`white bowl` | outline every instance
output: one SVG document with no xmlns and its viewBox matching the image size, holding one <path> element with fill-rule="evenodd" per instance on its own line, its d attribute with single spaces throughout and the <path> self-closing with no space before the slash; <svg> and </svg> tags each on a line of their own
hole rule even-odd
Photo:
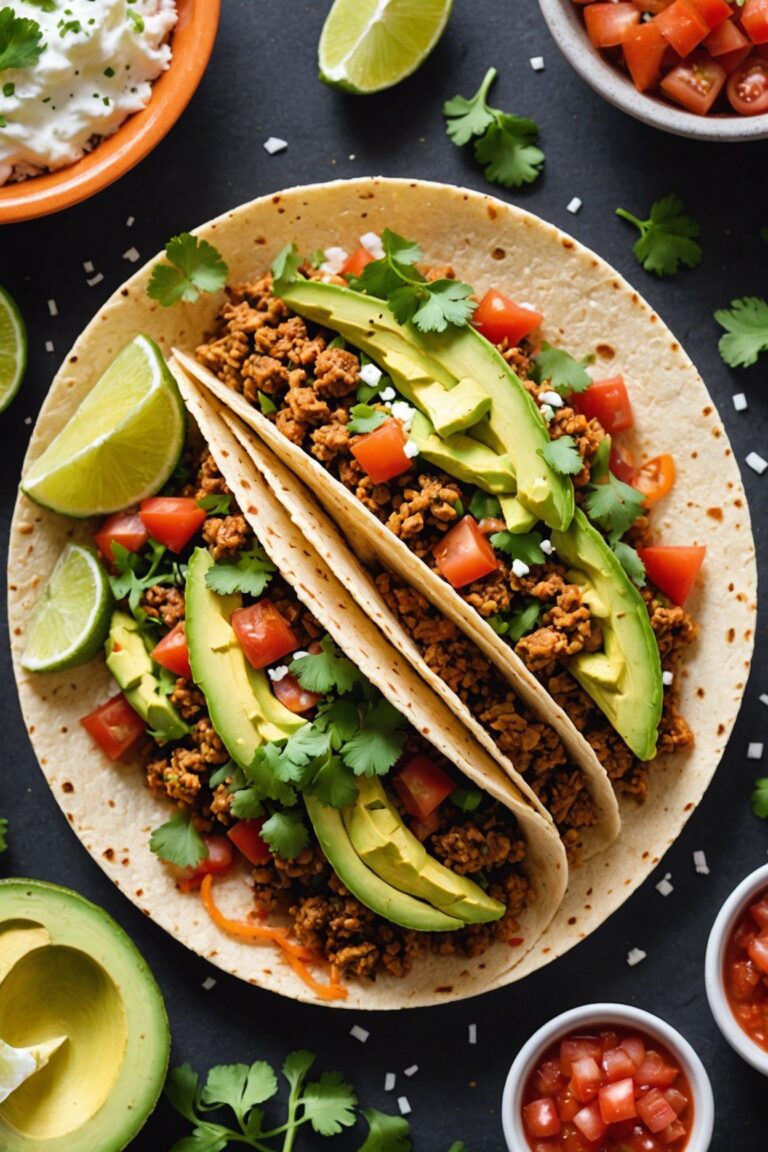
<svg viewBox="0 0 768 1152">
<path fill-rule="evenodd" d="M 616 1025 L 637 1029 L 659 1040 L 677 1059 L 693 1091 L 694 1103 L 694 1118 L 693 1127 L 685 1147 L 685 1152 L 708 1152 L 712 1138 L 714 1119 L 714 1099 L 708 1075 L 698 1055 L 679 1032 L 656 1016 L 632 1006 L 613 1003 L 596 1003 L 568 1010 L 541 1027 L 525 1044 L 518 1054 L 508 1073 L 502 1097 L 502 1125 L 509 1152 L 528 1152 L 531 1147 L 522 1122 L 522 1096 L 530 1072 L 544 1053 L 553 1043 L 580 1029 Z"/>
<path fill-rule="evenodd" d="M 735 142 L 768 138 L 768 113 L 750 117 L 736 114 L 725 116 L 700 116 L 677 107 L 653 95 L 639 92 L 629 78 L 607 59 L 589 41 L 581 15 L 581 6 L 570 0 L 539 0 L 540 8 L 552 35 L 564 56 L 580 76 L 598 93 L 618 108 L 646 124 L 674 134 L 702 140 Z"/>
<path fill-rule="evenodd" d="M 705 984 L 710 1007 L 716 1022 L 724 1037 L 735 1051 L 747 1062 L 764 1075 L 768 1077 L 768 1052 L 756 1044 L 742 1028 L 732 1013 L 723 988 L 723 969 L 724 953 L 728 938 L 736 922 L 756 896 L 768 888 L 768 865 L 764 865 L 745 878 L 724 903 L 713 925 L 708 942 L 705 964 Z"/>
</svg>

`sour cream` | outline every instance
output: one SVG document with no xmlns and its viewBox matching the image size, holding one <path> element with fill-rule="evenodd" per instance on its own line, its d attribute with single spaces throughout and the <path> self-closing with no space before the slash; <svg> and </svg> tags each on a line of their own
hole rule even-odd
<svg viewBox="0 0 768 1152">
<path fill-rule="evenodd" d="M 51 0 L 52 10 L 28 0 L 13 0 L 14 15 L 38 22 L 45 47 L 36 63 L 21 69 L 5 69 L 0 72 L 0 184 L 48 169 L 57 169 L 74 163 L 101 138 L 111 135 L 132 114 L 144 108 L 150 99 L 152 82 L 169 66 L 172 54 L 168 38 L 177 21 L 176 0 Z"/>
</svg>

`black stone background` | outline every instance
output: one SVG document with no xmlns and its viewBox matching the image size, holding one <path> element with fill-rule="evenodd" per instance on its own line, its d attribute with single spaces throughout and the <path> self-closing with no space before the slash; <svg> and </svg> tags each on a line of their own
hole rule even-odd
<svg viewBox="0 0 768 1152">
<path fill-rule="evenodd" d="M 768 142 L 723 146 L 678 139 L 643 126 L 606 104 L 580 81 L 560 56 L 533 0 L 458 0 L 444 39 L 418 74 L 381 96 L 356 98 L 331 90 L 316 80 L 316 47 L 328 0 L 223 0 L 221 26 L 212 61 L 198 92 L 172 132 L 137 168 L 98 197 L 54 217 L 5 227 L 0 235 L 0 280 L 19 301 L 30 330 L 30 366 L 22 391 L 0 421 L 1 529 L 4 549 L 29 425 L 66 350 L 95 311 L 133 269 L 120 255 L 133 244 L 147 259 L 172 236 L 255 196 L 296 184 L 369 174 L 433 178 L 505 196 L 573 233 L 613 263 L 657 308 L 697 363 L 722 414 L 745 476 L 764 581 L 767 474 L 760 478 L 742 463 L 750 449 L 768 455 L 768 409 L 764 392 L 768 360 L 749 370 L 731 371 L 719 360 L 713 310 L 740 295 L 767 295 L 767 245 L 758 233 L 768 222 Z M 365 1104 L 395 1111 L 395 1095 L 383 1092 L 384 1072 L 394 1071 L 412 1106 L 412 1130 L 416 1152 L 444 1152 L 459 1137 L 475 1152 L 501 1149 L 500 1098 L 506 1071 L 521 1043 L 552 1015 L 577 1004 L 616 999 L 654 1010 L 682 1030 L 696 1047 L 713 1077 L 718 1112 L 713 1149 L 764 1152 L 768 1144 L 767 1083 L 733 1054 L 717 1031 L 704 997 L 703 960 L 708 931 L 721 901 L 744 875 L 767 860 L 768 828 L 751 814 L 748 797 L 755 777 L 768 769 L 745 759 L 748 740 L 768 740 L 768 713 L 757 697 L 768 689 L 766 617 L 762 616 L 754 668 L 730 746 L 706 798 L 650 880 L 605 925 L 567 956 L 526 981 L 474 1001 L 399 1014 L 358 1014 L 296 1004 L 221 975 L 148 922 L 110 883 L 70 832 L 36 764 L 18 711 L 5 633 L 1 648 L 0 811 L 10 818 L 10 849 L 0 860 L 1 873 L 64 882 L 108 909 L 138 942 L 165 992 L 173 1033 L 173 1059 L 204 1069 L 214 1063 L 267 1058 L 278 1064 L 293 1047 L 313 1048 L 323 1068 L 345 1070 Z M 491 63 L 500 71 L 493 102 L 540 121 L 547 171 L 532 187 L 513 194 L 489 187 L 468 151 L 455 149 L 444 133 L 440 104 L 455 93 L 471 94 Z M 643 215 L 655 198 L 676 190 L 701 223 L 705 256 L 699 269 L 662 281 L 647 275 L 633 260 L 633 231 L 613 214 L 619 204 Z M 162 1152 L 190 1129 L 163 1103 L 131 1148 L 135 1152 Z M 286 138 L 289 150 L 271 158 L 260 146 L 269 134 Z M 705 849 L 712 874 L 696 875 L 691 858 L 694 850 Z M 81 264 L 90 259 L 106 279 L 89 289 Z M 647 950 L 645 963 L 630 970 L 624 957 L 634 945 Z M 664 900 L 653 884 L 670 871 L 676 891 Z M 336 1140 L 341 1152 L 362 1144 L 362 1128 Z M 730 397 L 744 389 L 750 409 L 736 414 Z M 371 1031 L 365 1047 L 349 1035 L 355 1022 Z M 565 212 L 573 194 L 585 202 L 577 217 Z M 544 55 L 547 70 L 535 74 L 528 58 Z M 326 1147 L 328 1141 L 309 1135 L 298 1147 Z M 477 1023 L 477 1046 L 468 1045 L 468 1023 Z M 58 300 L 59 317 L 48 317 L 47 298 Z M 211 973 L 219 982 L 207 993 L 200 986 Z M 407 1081 L 401 1071 L 415 1062 L 420 1071 Z"/>
</svg>

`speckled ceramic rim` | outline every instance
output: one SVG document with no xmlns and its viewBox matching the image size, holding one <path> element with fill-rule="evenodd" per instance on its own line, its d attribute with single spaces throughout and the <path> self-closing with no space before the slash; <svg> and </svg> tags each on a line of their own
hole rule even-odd
<svg viewBox="0 0 768 1152">
<path fill-rule="evenodd" d="M 539 0 L 540 8 L 551 33 L 562 53 L 581 78 L 610 103 L 643 123 L 670 133 L 694 139 L 733 143 L 768 138 L 768 113 L 758 116 L 702 117 L 675 107 L 653 96 L 638 92 L 630 80 L 604 58 L 588 40 L 580 15 L 580 8 L 571 0 Z"/>
<path fill-rule="evenodd" d="M 657 1038 L 676 1056 L 693 1090 L 694 1098 L 694 1125 L 684 1152 L 709 1152 L 714 1123 L 714 1100 L 709 1077 L 699 1057 L 685 1038 L 673 1027 L 654 1015 L 635 1007 L 614 1003 L 596 1003 L 568 1010 L 541 1027 L 526 1043 L 518 1054 L 508 1073 L 502 1097 L 502 1125 L 509 1152 L 529 1152 L 530 1146 L 522 1122 L 522 1095 L 529 1072 L 550 1045 L 578 1028 L 618 1025 L 637 1028 Z"/>
<path fill-rule="evenodd" d="M 763 1075 L 768 1076 L 768 1052 L 758 1046 L 741 1027 L 732 1013 L 723 988 L 723 965 L 725 948 L 732 929 L 744 911 L 757 895 L 768 887 L 768 864 L 759 868 L 744 879 L 724 903 L 713 925 L 708 942 L 705 965 L 705 979 L 707 996 L 712 1013 L 723 1036 L 738 1055 Z"/>
<path fill-rule="evenodd" d="M 220 0 L 177 0 L 179 18 L 171 39 L 173 55 L 170 67 L 154 82 L 151 100 L 142 111 L 130 116 L 118 130 L 75 164 L 17 184 L 0 187 L 0 224 L 24 221 L 53 213 L 83 201 L 111 184 L 141 161 L 163 138 L 174 125 L 193 95 L 204 73 L 214 45 L 220 14 Z"/>
</svg>

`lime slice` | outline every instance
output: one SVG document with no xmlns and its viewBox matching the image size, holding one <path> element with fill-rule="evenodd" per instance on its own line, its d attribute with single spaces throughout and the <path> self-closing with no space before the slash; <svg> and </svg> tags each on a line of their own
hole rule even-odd
<svg viewBox="0 0 768 1152">
<path fill-rule="evenodd" d="M 172 474 L 184 446 L 186 420 L 184 407 L 175 382 L 157 345 L 146 336 L 137 336 L 112 362 L 66 425 L 33 464 L 22 481 L 22 489 L 31 499 L 57 512 L 80 517 L 104 514 L 122 509 L 158 491 Z"/>
<path fill-rule="evenodd" d="M 452 0 L 335 0 L 324 24 L 319 44 L 320 78 L 329 84 L 357 94 L 367 94 L 389 88 L 415 71 L 424 61 L 440 38 L 450 15 Z"/>
<path fill-rule="evenodd" d="M 103 645 L 108 632 L 113 599 L 107 574 L 92 549 L 69 543 L 64 549 L 42 593 L 29 622 L 26 648 L 22 660 L 22 667 L 37 672 L 61 670 L 81 665 L 91 659 Z"/>
<path fill-rule="evenodd" d="M 53 1055 L 66 1041 L 67 1037 L 63 1036 L 30 1047 L 16 1048 L 0 1040 L 0 1103 L 4 1102 L 8 1096 L 39 1070 L 46 1066 Z"/>
<path fill-rule="evenodd" d="M 8 406 L 18 390 L 26 368 L 27 356 L 27 340 L 25 327 L 19 310 L 7 292 L 0 287 L 0 413 Z"/>
</svg>

